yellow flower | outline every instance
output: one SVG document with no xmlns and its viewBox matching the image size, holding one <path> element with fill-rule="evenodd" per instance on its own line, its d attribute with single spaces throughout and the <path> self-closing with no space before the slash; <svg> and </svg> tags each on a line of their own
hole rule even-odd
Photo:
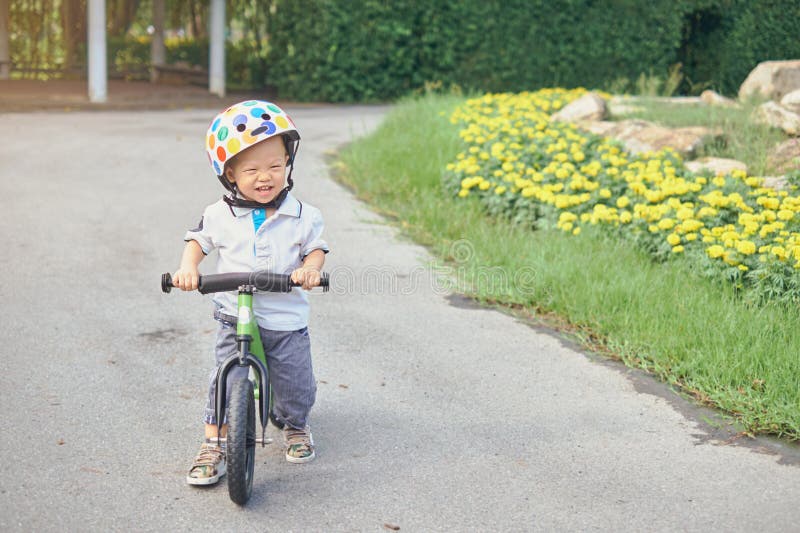
<svg viewBox="0 0 800 533">
<path fill-rule="evenodd" d="M 684 250 L 684 246 L 680 245 L 672 247 L 672 252 L 675 253 L 682 253 Z"/>
<path fill-rule="evenodd" d="M 719 245 L 712 245 L 706 249 L 706 253 L 710 258 L 715 259 L 721 257 L 725 251 L 723 247 Z"/>
<path fill-rule="evenodd" d="M 458 194 L 459 197 L 465 197 L 469 194 L 469 190 L 467 189 L 461 189 Z"/>
<path fill-rule="evenodd" d="M 773 246 L 771 249 L 771 253 L 777 257 L 782 260 L 785 260 L 787 257 L 787 253 L 785 248 L 781 246 Z"/>
<path fill-rule="evenodd" d="M 668 236 L 666 240 L 670 245 L 674 246 L 678 245 L 681 241 L 681 240 L 680 236 L 674 233 L 673 233 Z"/>
<path fill-rule="evenodd" d="M 753 242 L 746 240 L 741 240 L 736 243 L 736 248 L 738 252 L 744 255 L 751 255 L 756 253 L 756 246 Z"/>
<path fill-rule="evenodd" d="M 497 188 L 496 186 L 495 193 L 498 195 L 500 195 L 506 192 L 507 188 L 506 186 L 498 186 Z"/>
<path fill-rule="evenodd" d="M 618 208 L 624 208 L 628 206 L 630 202 L 630 200 L 625 196 L 621 196 L 623 197 L 618 198 L 616 204 Z"/>
<path fill-rule="evenodd" d="M 669 218 L 664 218 L 658 222 L 658 228 L 662 230 L 668 230 L 672 229 L 675 225 L 675 221 L 673 219 Z"/>
<path fill-rule="evenodd" d="M 579 227 L 577 227 L 572 231 L 573 235 L 579 235 L 581 231 L 581 228 Z"/>
</svg>

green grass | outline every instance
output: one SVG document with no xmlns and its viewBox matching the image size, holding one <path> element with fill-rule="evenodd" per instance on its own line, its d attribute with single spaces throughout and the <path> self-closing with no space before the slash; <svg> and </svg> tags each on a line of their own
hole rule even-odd
<svg viewBox="0 0 800 533">
<path fill-rule="evenodd" d="M 756 176 L 774 175 L 766 162 L 770 150 L 787 138 L 780 130 L 763 125 L 755 124 L 750 117 L 760 102 L 753 101 L 744 103 L 739 107 L 727 107 L 699 104 L 669 104 L 662 101 L 644 98 L 633 104 L 645 110 L 629 114 L 625 118 L 638 118 L 654 122 L 669 127 L 705 126 L 723 131 L 726 142 L 707 144 L 699 155 L 737 159 L 747 164 L 749 174 Z"/>
<path fill-rule="evenodd" d="M 625 242 L 588 230 L 576 237 L 557 231 L 533 231 L 484 214 L 475 201 L 453 198 L 442 189 L 441 172 L 461 148 L 456 128 L 446 118 L 462 100 L 454 97 L 431 96 L 401 102 L 374 134 L 349 146 L 340 155 L 336 175 L 361 197 L 398 224 L 412 238 L 428 246 L 435 257 L 455 268 L 457 289 L 479 301 L 506 306 L 577 335 L 591 348 L 649 371 L 709 405 L 713 405 L 734 416 L 750 433 L 771 433 L 796 441 L 800 436 L 800 311 L 775 305 L 756 307 L 741 302 L 728 284 L 715 284 L 692 273 L 681 261 L 658 264 Z M 464 241 L 470 244 L 465 255 Z"/>
</svg>

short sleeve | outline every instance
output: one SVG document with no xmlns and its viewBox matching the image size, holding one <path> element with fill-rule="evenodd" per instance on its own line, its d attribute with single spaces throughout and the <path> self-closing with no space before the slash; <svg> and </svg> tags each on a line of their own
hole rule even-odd
<svg viewBox="0 0 800 533">
<path fill-rule="evenodd" d="M 319 210 L 313 209 L 309 215 L 309 220 L 305 223 L 306 233 L 301 253 L 303 258 L 313 251 L 319 249 L 326 253 L 330 251 L 329 246 L 322 237 L 324 226 L 323 218 Z"/>
<path fill-rule="evenodd" d="M 192 240 L 196 241 L 200 246 L 204 254 L 208 255 L 215 247 L 214 241 L 208 227 L 208 208 L 199 221 L 196 228 L 188 230 L 185 234 L 184 241 L 188 242 Z"/>
</svg>

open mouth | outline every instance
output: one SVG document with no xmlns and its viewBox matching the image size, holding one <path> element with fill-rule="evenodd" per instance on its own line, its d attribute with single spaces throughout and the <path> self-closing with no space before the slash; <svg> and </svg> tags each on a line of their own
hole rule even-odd
<svg viewBox="0 0 800 533">
<path fill-rule="evenodd" d="M 268 193 L 272 191 L 274 187 L 270 186 L 262 186 L 260 187 L 256 187 L 255 190 L 260 193 Z"/>
</svg>

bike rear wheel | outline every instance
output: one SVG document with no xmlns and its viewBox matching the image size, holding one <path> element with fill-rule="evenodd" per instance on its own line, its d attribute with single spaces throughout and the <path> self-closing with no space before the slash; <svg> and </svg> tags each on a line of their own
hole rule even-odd
<svg viewBox="0 0 800 533">
<path fill-rule="evenodd" d="M 256 438 L 255 423 L 255 404 L 252 382 L 245 377 L 233 384 L 229 405 L 226 459 L 227 463 L 228 489 L 231 500 L 240 505 L 244 505 L 249 499 L 251 495 L 255 460 L 255 442 Z"/>
</svg>

